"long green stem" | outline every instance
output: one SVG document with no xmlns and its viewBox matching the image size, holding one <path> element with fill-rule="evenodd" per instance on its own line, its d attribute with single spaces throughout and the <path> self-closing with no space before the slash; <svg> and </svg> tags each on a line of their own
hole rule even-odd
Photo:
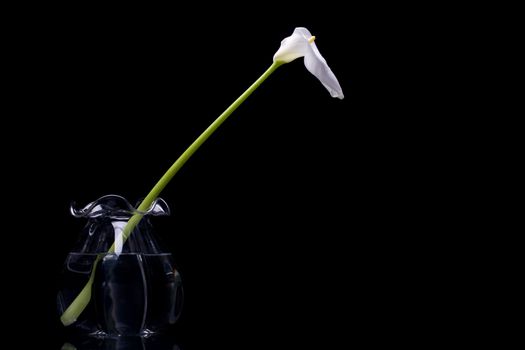
<svg viewBox="0 0 525 350">
<path fill-rule="evenodd" d="M 137 210 L 139 213 L 132 216 L 123 230 L 123 242 L 127 239 L 133 230 L 143 217 L 143 213 L 149 209 L 153 202 L 174 176 L 180 169 L 199 148 L 236 109 L 276 70 L 284 62 L 274 62 L 264 73 L 211 124 L 181 155 L 161 178 L 141 203 Z M 90 277 L 87 283 L 79 294 L 64 312 L 60 318 L 62 323 L 66 326 L 75 322 L 79 316 L 87 306 L 91 298 L 91 291 L 95 273 L 95 269 L 99 259 L 98 257 L 92 269 Z M 109 248 L 108 253 L 114 253 L 114 244 Z"/>
<path fill-rule="evenodd" d="M 87 306 L 91 298 L 92 290 L 92 285 L 94 280 L 96 267 L 100 260 L 102 256 L 98 255 L 93 265 L 89 280 L 79 294 L 74 300 L 70 306 L 64 311 L 60 318 L 61 322 L 66 326 L 70 325 L 76 321 L 78 317 Z"/>
<path fill-rule="evenodd" d="M 138 209 L 140 211 L 146 211 L 152 203 L 173 177 L 194 153 L 235 110 L 268 78 L 272 74 L 275 69 L 279 67 L 280 63 L 273 63 L 262 76 L 258 79 L 235 101 L 197 138 L 175 162 L 162 177 L 142 202 Z"/>
</svg>

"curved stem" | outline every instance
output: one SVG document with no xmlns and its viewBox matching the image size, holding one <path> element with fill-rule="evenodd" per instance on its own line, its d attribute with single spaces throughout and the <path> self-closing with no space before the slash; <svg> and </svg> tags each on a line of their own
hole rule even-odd
<svg viewBox="0 0 525 350">
<path fill-rule="evenodd" d="M 138 208 L 138 212 L 143 212 L 147 211 L 153 202 L 180 169 L 199 148 L 236 109 L 284 62 L 274 62 L 261 76 L 214 121 L 179 157 L 156 184 L 142 202 Z M 89 303 L 91 296 L 91 290 L 94 279 L 96 265 L 100 259 L 98 257 L 92 269 L 89 280 L 80 293 L 63 313 L 60 319 L 62 323 L 66 326 L 74 323 Z M 143 217 L 140 213 L 132 216 L 123 230 L 123 241 L 125 242 L 133 230 Z M 114 253 L 114 244 L 109 248 L 108 253 Z"/>
<path fill-rule="evenodd" d="M 138 209 L 140 211 L 146 211 L 154 200 L 158 197 L 161 192 L 173 177 L 194 153 L 235 110 L 268 78 L 280 65 L 282 63 L 273 63 L 262 76 L 258 79 L 235 101 L 197 138 L 175 162 L 161 178 L 142 202 Z"/>
<path fill-rule="evenodd" d="M 87 306 L 91 298 L 92 290 L 92 285 L 94 280 L 96 267 L 100 260 L 102 256 L 98 255 L 93 265 L 89 280 L 82 290 L 79 294 L 63 313 L 60 318 L 61 322 L 66 326 L 70 325 L 76 321 L 78 317 L 81 313 Z"/>
</svg>

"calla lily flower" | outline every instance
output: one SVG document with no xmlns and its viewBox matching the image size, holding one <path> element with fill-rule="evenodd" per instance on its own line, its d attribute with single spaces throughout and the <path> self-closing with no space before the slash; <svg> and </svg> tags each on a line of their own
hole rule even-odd
<svg viewBox="0 0 525 350">
<path fill-rule="evenodd" d="M 309 72 L 319 79 L 320 81 L 330 93 L 332 97 L 343 99 L 344 97 L 340 84 L 332 71 L 327 64 L 326 60 L 321 55 L 314 42 L 315 38 L 305 27 L 299 27 L 294 30 L 292 35 L 282 40 L 280 47 L 273 57 L 274 62 L 288 63 L 300 57 L 304 57 L 304 63 Z"/>
<path fill-rule="evenodd" d="M 118 255 L 122 252 L 122 248 L 134 228 L 157 199 L 162 191 L 180 169 L 201 146 L 234 111 L 279 67 L 284 63 L 288 63 L 300 57 L 304 57 L 305 66 L 328 90 L 332 97 L 344 98 L 339 82 L 319 52 L 314 42 L 315 38 L 306 28 L 299 27 L 295 29 L 292 35 L 282 40 L 279 50 L 275 53 L 272 65 L 211 124 L 202 133 L 180 156 L 160 179 L 143 200 L 133 216 L 126 222 L 120 221 L 113 224 L 115 235 L 115 243 L 109 248 L 108 253 Z M 60 319 L 65 327 L 74 324 L 90 302 L 92 295 L 92 288 L 95 278 L 96 267 L 101 258 L 101 254 L 95 260 L 88 280 L 81 291 L 61 315 Z"/>
</svg>

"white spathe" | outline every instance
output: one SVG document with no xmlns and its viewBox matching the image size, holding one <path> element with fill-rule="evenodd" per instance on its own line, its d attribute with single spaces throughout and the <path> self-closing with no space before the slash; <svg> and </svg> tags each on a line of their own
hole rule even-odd
<svg viewBox="0 0 525 350">
<path fill-rule="evenodd" d="M 307 69 L 316 77 L 320 80 L 320 81 L 330 93 L 332 97 L 343 99 L 344 97 L 340 84 L 332 71 L 329 67 L 317 48 L 314 39 L 315 39 L 307 29 L 303 27 L 299 27 L 294 30 L 292 35 L 282 40 L 280 47 L 274 56 L 273 61 L 276 62 L 288 63 L 300 57 L 304 57 L 304 63 Z"/>
</svg>

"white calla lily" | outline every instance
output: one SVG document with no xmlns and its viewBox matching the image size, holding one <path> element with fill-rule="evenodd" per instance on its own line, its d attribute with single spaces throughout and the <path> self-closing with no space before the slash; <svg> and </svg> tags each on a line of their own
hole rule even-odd
<svg viewBox="0 0 525 350">
<path fill-rule="evenodd" d="M 280 47 L 273 57 L 274 62 L 284 63 L 288 63 L 300 57 L 304 57 L 304 63 L 307 69 L 316 77 L 320 80 L 320 81 L 330 93 L 332 97 L 343 99 L 344 97 L 340 84 L 332 71 L 327 64 L 326 60 L 321 55 L 314 42 L 315 38 L 306 28 L 299 27 L 294 30 L 292 35 L 282 40 Z"/>
<path fill-rule="evenodd" d="M 295 28 L 291 36 L 282 40 L 279 50 L 275 53 L 272 65 L 243 93 L 220 115 L 202 133 L 179 157 L 159 180 L 140 204 L 135 213 L 127 222 L 119 222 L 114 224 L 115 242 L 108 250 L 108 254 L 120 254 L 126 241 L 142 218 L 159 196 L 162 191 L 180 169 L 201 146 L 254 91 L 279 67 L 284 63 L 288 63 L 300 57 L 304 57 L 305 66 L 328 90 L 333 97 L 343 99 L 342 90 L 337 79 L 318 50 L 314 42 L 315 39 L 306 28 Z M 60 318 L 64 326 L 73 325 L 89 304 L 92 297 L 92 289 L 98 264 L 102 259 L 100 254 L 94 262 L 87 282 L 80 292 L 64 311 Z"/>
</svg>

